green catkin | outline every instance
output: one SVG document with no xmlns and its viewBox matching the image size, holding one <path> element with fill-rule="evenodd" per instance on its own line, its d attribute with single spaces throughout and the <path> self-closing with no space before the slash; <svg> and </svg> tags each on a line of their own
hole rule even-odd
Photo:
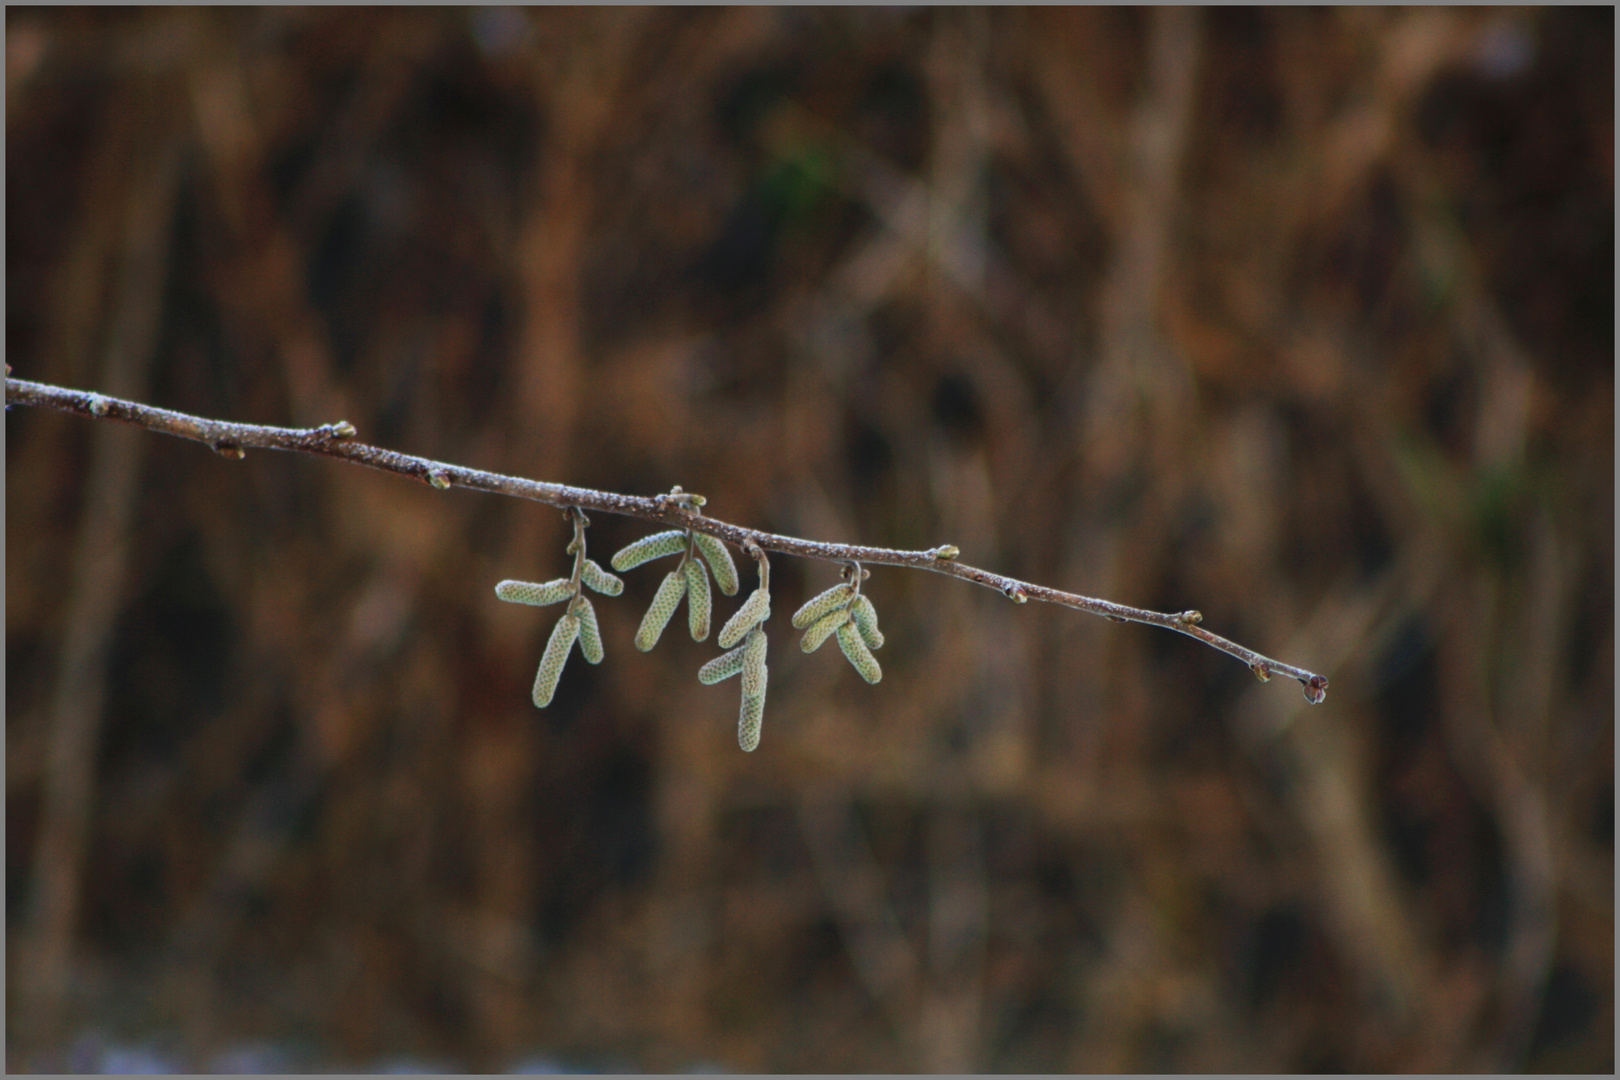
<svg viewBox="0 0 1620 1080">
<path fill-rule="evenodd" d="M 672 571 L 662 582 L 633 642 L 639 651 L 647 652 L 655 645 L 686 592 L 688 581 L 681 571 Z"/>
<path fill-rule="evenodd" d="M 564 578 L 544 583 L 535 583 L 513 580 L 502 581 L 494 588 L 498 599 L 509 602 L 538 606 L 550 605 L 573 596 L 573 588 L 569 579 Z"/>
<path fill-rule="evenodd" d="M 801 641 L 801 648 L 806 653 L 812 653 L 819 649 L 829 636 L 850 620 L 851 615 L 847 607 L 827 614 L 807 630 Z"/>
<path fill-rule="evenodd" d="M 741 684 L 744 697 L 764 697 L 767 679 L 766 652 L 767 640 L 764 631 L 757 627 L 749 632 L 744 647 Z"/>
<path fill-rule="evenodd" d="M 622 572 L 637 567 L 650 560 L 683 551 L 687 542 L 687 533 L 681 529 L 651 535 L 631 543 L 614 555 L 610 562 L 613 569 Z"/>
<path fill-rule="evenodd" d="M 722 648 L 729 648 L 737 644 L 751 628 L 769 618 L 770 610 L 770 602 L 769 593 L 763 589 L 756 589 L 727 622 L 720 632 L 718 643 Z"/>
<path fill-rule="evenodd" d="M 700 560 L 692 559 L 685 563 L 684 572 L 688 585 L 689 628 L 694 641 L 704 641 L 709 634 L 712 603 L 708 574 Z"/>
<path fill-rule="evenodd" d="M 697 547 L 712 570 L 715 582 L 725 596 L 735 596 L 739 590 L 740 586 L 737 570 L 731 556 L 724 543 L 717 539 L 702 533 L 692 533 Z"/>
<path fill-rule="evenodd" d="M 704 685 L 713 685 L 737 674 L 743 670 L 746 647 L 738 647 L 708 662 L 701 667 L 698 674 L 699 681 Z"/>
<path fill-rule="evenodd" d="M 862 639 L 855 624 L 849 621 L 838 628 L 837 635 L 840 646 L 850 662 L 868 683 L 875 684 L 881 680 L 882 674 L 880 666 Z"/>
<path fill-rule="evenodd" d="M 594 665 L 601 663 L 604 657 L 604 651 L 597 617 L 590 599 L 581 596 L 578 601 L 577 614 L 580 622 L 579 633 L 579 644 L 581 652 L 586 661 Z"/>
<path fill-rule="evenodd" d="M 579 632 L 580 620 L 572 614 L 564 614 L 559 620 L 549 639 L 536 676 L 532 697 L 534 704 L 541 709 L 548 706 L 553 696 L 568 654 Z"/>
<path fill-rule="evenodd" d="M 791 621 L 793 628 L 802 629 L 810 626 L 835 609 L 844 605 L 853 592 L 853 588 L 849 583 L 845 582 L 836 585 L 809 600 L 796 612 Z"/>
<path fill-rule="evenodd" d="M 764 696 L 743 697 L 740 712 L 738 732 L 739 747 L 745 752 L 752 752 L 759 746 L 764 704 Z"/>
<path fill-rule="evenodd" d="M 850 608 L 855 624 L 866 644 L 871 649 L 880 649 L 884 643 L 884 638 L 878 627 L 875 609 L 869 598 L 863 594 L 856 598 Z"/>
<path fill-rule="evenodd" d="M 607 572 L 592 560 L 586 558 L 581 569 L 581 577 L 584 584 L 600 594 L 617 597 L 622 594 L 625 585 L 621 579 Z"/>
</svg>

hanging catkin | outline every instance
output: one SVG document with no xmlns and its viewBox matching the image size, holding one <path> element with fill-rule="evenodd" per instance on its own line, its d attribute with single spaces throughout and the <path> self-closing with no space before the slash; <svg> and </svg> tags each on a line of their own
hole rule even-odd
<svg viewBox="0 0 1620 1080">
<path fill-rule="evenodd" d="M 590 599 L 580 596 L 576 609 L 579 620 L 579 643 L 581 652 L 586 661 L 594 665 L 601 663 L 604 657 L 604 651 L 596 614 Z"/>
<path fill-rule="evenodd" d="M 694 641 L 704 641 L 709 633 L 712 601 L 708 574 L 701 559 L 690 559 L 684 565 L 684 573 L 686 578 L 689 614 L 689 630 Z"/>
<path fill-rule="evenodd" d="M 704 664 L 697 675 L 701 684 L 712 685 L 738 674 L 743 669 L 746 647 L 739 646 Z"/>
<path fill-rule="evenodd" d="M 554 694 L 565 661 L 579 631 L 580 620 L 572 614 L 564 614 L 559 620 L 549 639 L 537 672 L 532 695 L 533 703 L 540 708 L 548 706 Z"/>
<path fill-rule="evenodd" d="M 872 601 L 863 594 L 856 598 L 851 607 L 851 613 L 857 628 L 866 644 L 871 649 L 880 649 L 885 641 L 877 624 L 877 616 Z"/>
<path fill-rule="evenodd" d="M 687 533 L 683 530 L 672 530 L 651 535 L 631 543 L 614 555 L 610 562 L 614 570 L 623 572 L 641 565 L 650 560 L 682 551 L 687 545 Z"/>
<path fill-rule="evenodd" d="M 758 747 L 760 740 L 764 702 L 764 697 L 745 697 L 742 700 L 739 719 L 738 738 L 740 748 L 746 752 L 752 752 Z"/>
<path fill-rule="evenodd" d="M 538 583 L 510 580 L 501 581 L 495 588 L 496 596 L 503 601 L 536 606 L 543 606 L 559 602 L 573 595 L 573 586 L 568 578 L 561 578 L 550 582 Z"/>
<path fill-rule="evenodd" d="M 641 624 L 634 641 L 635 647 L 642 652 L 650 651 L 657 642 L 687 589 L 687 579 L 682 571 L 675 571 L 668 574 L 661 584 Z"/>
<path fill-rule="evenodd" d="M 736 596 L 740 586 L 737 569 L 728 550 L 723 542 L 706 534 L 694 532 L 693 537 L 697 548 L 712 569 L 715 582 L 725 596 Z"/>
<path fill-rule="evenodd" d="M 868 683 L 875 684 L 881 680 L 882 674 L 880 666 L 866 645 L 853 621 L 845 623 L 838 628 L 837 635 L 840 646 L 850 662 Z"/>
<path fill-rule="evenodd" d="M 757 588 L 727 622 L 720 632 L 717 643 L 723 648 L 729 648 L 738 643 L 751 628 L 769 618 L 770 612 L 770 601 L 769 592 Z"/>
<path fill-rule="evenodd" d="M 806 602 L 792 617 L 791 624 L 795 629 L 803 629 L 810 626 L 828 613 L 846 604 L 853 591 L 853 587 L 848 583 L 839 583 Z"/>
<path fill-rule="evenodd" d="M 615 597 L 622 594 L 624 587 L 623 579 L 604 571 L 594 560 L 587 559 L 582 563 L 581 578 L 584 584 L 601 594 Z"/>
<path fill-rule="evenodd" d="M 851 619 L 851 615 L 847 608 L 840 608 L 824 616 L 807 630 L 801 641 L 801 648 L 806 653 L 812 653 L 819 649 L 826 639 Z"/>
</svg>

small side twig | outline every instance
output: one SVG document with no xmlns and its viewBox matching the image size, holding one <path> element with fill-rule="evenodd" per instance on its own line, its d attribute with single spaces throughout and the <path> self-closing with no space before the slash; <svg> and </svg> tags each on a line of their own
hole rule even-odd
<svg viewBox="0 0 1620 1080">
<path fill-rule="evenodd" d="M 1143 623 L 1186 634 L 1245 663 L 1263 681 L 1278 673 L 1300 681 L 1311 704 L 1323 701 L 1328 683 L 1324 676 L 1262 655 L 1202 628 L 1198 612 L 1160 613 L 1038 585 L 960 563 L 956 546 L 944 545 L 920 552 L 813 541 L 741 527 L 702 514 L 687 501 L 667 495 L 639 497 L 526 479 L 435 461 L 358 442 L 353 425 L 345 421 L 302 430 L 213 420 L 84 391 L 7 377 L 7 404 L 48 407 L 93 418 L 115 420 L 202 443 L 229 457 L 241 458 L 248 449 L 282 450 L 332 457 L 418 480 L 441 490 L 458 487 L 536 501 L 559 508 L 575 507 L 651 521 L 706 534 L 745 549 L 750 542 L 762 549 L 814 560 L 924 569 L 991 588 L 1021 604 L 1033 599 L 1121 621 Z"/>
</svg>

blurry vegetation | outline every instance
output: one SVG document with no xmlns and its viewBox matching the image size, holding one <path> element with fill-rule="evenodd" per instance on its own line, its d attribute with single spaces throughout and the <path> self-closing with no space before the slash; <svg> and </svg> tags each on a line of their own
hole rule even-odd
<svg viewBox="0 0 1620 1080">
<path fill-rule="evenodd" d="M 26 409 L 7 413 L 7 1067 L 58 1068 L 78 1032 L 164 1033 L 197 1063 L 243 1040 L 295 1043 L 340 1066 L 414 1055 L 483 1070 L 544 1052 L 665 1070 L 703 1061 L 751 1071 L 1613 1070 L 1613 10 L 18 9 L 7 8 L 7 360 L 22 375 L 225 419 L 299 425 L 350 419 L 368 441 L 481 468 L 646 495 L 682 483 L 724 520 L 821 539 L 913 547 L 955 542 L 971 563 L 1128 604 L 1203 611 L 1208 628 L 1333 678 L 1321 709 L 1190 640 L 1001 597 L 932 575 L 878 570 L 867 585 L 885 619 L 884 682 L 868 687 L 837 657 L 800 655 L 783 614 L 834 581 L 834 567 L 776 558 L 770 713 L 759 753 L 737 751 L 735 691 L 693 677 L 715 649 L 675 635 L 644 657 L 629 642 L 660 575 L 629 572 L 625 597 L 598 603 L 607 662 L 570 665 L 544 714 L 528 691 L 551 622 L 493 597 L 494 582 L 563 574 L 567 525 L 556 511 L 282 454 L 230 461 L 176 440 Z M 589 536 L 599 559 L 645 530 L 599 516 Z"/>
</svg>

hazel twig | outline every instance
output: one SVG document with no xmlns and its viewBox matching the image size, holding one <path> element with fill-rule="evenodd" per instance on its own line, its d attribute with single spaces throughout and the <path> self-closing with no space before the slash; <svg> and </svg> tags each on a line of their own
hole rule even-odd
<svg viewBox="0 0 1620 1080">
<path fill-rule="evenodd" d="M 217 421 L 101 395 L 7 376 L 7 404 L 47 407 L 88 417 L 118 421 L 196 441 L 234 457 L 250 449 L 283 450 L 337 458 L 414 479 L 440 489 L 464 488 L 532 500 L 561 508 L 574 507 L 635 518 L 705 535 L 742 548 L 750 541 L 763 550 L 821 561 L 924 569 L 999 591 L 1017 603 L 1037 600 L 1121 621 L 1141 623 L 1183 633 L 1239 660 L 1262 677 L 1283 674 L 1303 683 L 1308 702 L 1322 702 L 1329 680 L 1306 669 L 1275 660 L 1215 634 L 1178 613 L 1155 612 L 1019 580 L 962 563 L 954 545 L 944 544 L 927 550 L 909 551 L 814 541 L 741 527 L 698 513 L 702 497 L 679 492 L 651 497 L 631 496 L 521 478 L 443 463 L 358 442 L 353 425 L 343 422 L 303 430 Z"/>
</svg>

